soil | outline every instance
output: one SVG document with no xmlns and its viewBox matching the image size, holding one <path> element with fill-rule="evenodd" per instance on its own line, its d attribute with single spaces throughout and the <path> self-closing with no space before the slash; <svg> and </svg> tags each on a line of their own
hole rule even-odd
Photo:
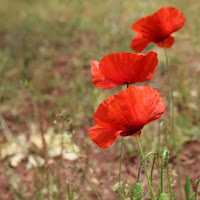
<svg viewBox="0 0 200 200">
<path fill-rule="evenodd" d="M 95 200 L 97 198 L 93 191 L 87 191 L 83 188 L 89 187 L 90 185 L 87 178 L 83 178 L 83 166 L 90 178 L 92 185 L 94 185 L 101 199 L 109 200 L 113 200 L 117 199 L 115 192 L 110 187 L 118 181 L 119 157 L 119 146 L 117 143 L 107 149 L 100 149 L 95 144 L 87 145 L 87 147 L 83 149 L 83 157 L 81 160 L 81 165 L 76 161 L 68 161 L 60 163 L 59 159 L 52 163 L 48 164 L 48 169 L 53 175 L 55 171 L 59 174 L 58 185 L 66 187 L 66 179 L 75 185 L 83 185 L 78 189 L 79 199 L 84 199 L 84 195 L 86 195 L 88 199 Z M 200 142 L 196 139 L 185 143 L 184 147 L 180 152 L 180 161 L 182 185 L 182 189 L 184 193 L 185 178 L 188 172 L 192 183 L 191 194 L 193 194 L 197 180 L 200 178 L 200 169 L 199 171 L 200 163 Z M 19 175 L 21 179 L 21 183 L 23 186 L 27 186 L 29 199 L 34 199 L 34 195 L 38 187 L 42 187 L 42 180 L 36 169 L 27 170 L 26 165 L 26 161 L 25 161 L 14 169 L 15 173 Z M 124 183 L 129 180 L 136 183 L 139 161 L 139 159 L 135 156 L 127 153 L 129 152 L 124 152 L 124 155 L 122 169 L 122 179 Z M 0 166 L 0 200 L 14 200 L 13 190 L 9 183 L 8 166 L 6 169 L 5 164 Z M 180 199 L 177 176 L 174 176 L 175 182 L 173 188 L 176 198 L 178 200 Z M 170 171 L 176 170 L 176 158 L 170 158 Z M 61 190 L 58 199 L 66 199 L 66 191 Z M 154 174 L 154 180 L 156 184 L 159 184 L 158 173 L 155 169 Z M 87 128 L 83 128 L 79 131 L 82 136 L 86 134 Z M 142 170 L 141 178 L 144 179 L 144 170 Z M 34 185 L 36 179 L 37 187 Z M 147 183 L 145 188 L 148 190 Z M 81 138 L 80 143 L 84 141 Z M 80 166 L 75 167 L 76 164 Z M 149 197 L 144 199 L 150 199 Z M 185 193 L 184 198 L 185 200 Z"/>
</svg>

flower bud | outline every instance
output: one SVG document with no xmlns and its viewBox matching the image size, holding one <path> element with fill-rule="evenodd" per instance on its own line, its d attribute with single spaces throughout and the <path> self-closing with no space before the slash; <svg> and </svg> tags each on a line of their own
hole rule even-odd
<svg viewBox="0 0 200 200">
<path fill-rule="evenodd" d="M 169 199 L 166 193 L 162 192 L 164 193 L 160 193 L 158 199 L 159 200 L 169 200 Z"/>
<path fill-rule="evenodd" d="M 143 196 L 144 192 L 142 186 L 140 182 L 136 182 L 133 186 L 131 191 L 131 195 L 132 199 L 133 197 L 137 200 L 141 200 Z"/>
</svg>

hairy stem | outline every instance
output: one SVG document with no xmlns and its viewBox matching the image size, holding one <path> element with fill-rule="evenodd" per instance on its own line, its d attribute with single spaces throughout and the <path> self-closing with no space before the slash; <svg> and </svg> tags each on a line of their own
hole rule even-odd
<svg viewBox="0 0 200 200">
<path fill-rule="evenodd" d="M 71 200 L 70 190 L 69 186 L 69 182 L 67 180 L 67 189 L 68 195 L 68 199 Z"/>
<path fill-rule="evenodd" d="M 161 137 L 162 125 L 165 123 L 163 122 L 162 121 L 159 125 L 159 136 L 158 149 L 158 169 L 160 169 L 160 157 L 161 149 L 160 151 L 161 147 Z"/>
<path fill-rule="evenodd" d="M 193 199 L 197 200 L 198 188 L 198 184 L 199 186 L 200 178 L 197 182 L 195 190 L 195 198 Z"/>
<path fill-rule="evenodd" d="M 154 152 L 149 152 L 144 158 L 143 160 L 142 158 L 142 160 L 139 167 L 138 174 L 137 182 L 139 182 L 141 171 L 142 166 L 146 159 L 152 154 L 154 154 L 155 157 L 156 153 Z"/>
<path fill-rule="evenodd" d="M 168 183 L 170 191 L 170 199 L 172 200 L 173 198 L 173 193 L 172 189 L 170 176 L 169 169 L 169 151 L 167 154 L 167 164 L 166 162 L 167 167 L 167 171 Z"/>
<path fill-rule="evenodd" d="M 120 155 L 120 160 L 119 173 L 119 184 L 121 181 L 121 172 L 122 162 L 123 148 L 124 139 L 125 138 L 121 137 L 121 142 Z"/>
<path fill-rule="evenodd" d="M 154 154 L 154 157 L 151 170 L 151 175 L 150 182 L 151 180 L 151 185 L 153 185 L 153 172 L 156 159 L 156 154 Z"/>
<path fill-rule="evenodd" d="M 122 136 L 121 141 L 120 154 L 120 160 L 119 173 L 119 183 L 121 187 L 121 170 L 122 164 L 123 150 L 124 139 Z M 127 89 L 129 87 L 129 83 L 127 83 Z M 120 199 L 120 196 L 118 196 L 118 200 Z"/>
<path fill-rule="evenodd" d="M 173 88 L 172 82 L 170 74 L 168 59 L 168 56 L 166 46 L 164 40 L 163 43 L 165 54 L 167 70 L 168 78 L 170 86 L 170 95 L 172 107 L 171 114 L 172 112 L 172 126 L 173 140 L 175 152 L 177 163 L 178 179 L 181 200 L 183 200 L 182 189 L 181 184 L 180 167 L 180 162 L 178 153 L 177 148 L 176 142 L 175 125 L 175 118 L 174 105 Z"/>
<path fill-rule="evenodd" d="M 148 175 L 146 164 L 144 161 L 144 167 L 146 175 L 146 177 L 148 182 L 149 188 L 150 186 L 151 195 L 153 199 L 154 200 L 156 200 L 156 198 L 153 192 L 152 186 L 149 178 Z M 141 146 L 137 133 L 135 133 L 137 140 L 137 141 L 140 151 L 143 161 L 145 159 L 143 151 L 141 147 Z"/>
<path fill-rule="evenodd" d="M 161 193 L 163 193 L 163 184 L 164 170 L 164 165 L 166 157 L 167 149 L 164 149 L 162 157 L 161 171 Z"/>
<path fill-rule="evenodd" d="M 172 200 L 173 198 L 173 193 L 172 189 L 170 176 L 169 169 L 169 152 L 167 148 L 168 147 L 165 147 L 162 155 L 162 159 L 161 172 L 161 194 L 163 191 L 163 181 L 164 165 L 166 161 L 167 174 L 168 182 L 168 183 L 170 191 L 170 199 Z"/>
</svg>

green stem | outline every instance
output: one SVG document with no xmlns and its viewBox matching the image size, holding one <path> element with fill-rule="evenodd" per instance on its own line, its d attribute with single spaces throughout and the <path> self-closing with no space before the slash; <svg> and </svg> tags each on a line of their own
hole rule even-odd
<svg viewBox="0 0 200 200">
<path fill-rule="evenodd" d="M 163 152 L 162 159 L 161 175 L 161 194 L 163 191 L 163 181 L 164 165 L 166 159 L 167 174 L 168 179 L 168 183 L 170 191 L 170 199 L 172 200 L 173 198 L 173 193 L 172 189 L 170 176 L 169 169 L 169 152 L 167 148 L 165 147 Z"/>
<path fill-rule="evenodd" d="M 154 157 L 151 170 L 151 175 L 150 182 L 151 180 L 151 185 L 153 185 L 153 172 L 156 159 L 156 154 L 154 154 Z"/>
<path fill-rule="evenodd" d="M 198 192 L 197 189 L 198 191 L 198 187 L 200 180 L 200 178 L 197 182 L 195 190 L 195 200 L 197 200 L 197 196 Z"/>
<path fill-rule="evenodd" d="M 123 150 L 124 139 L 122 136 L 121 142 L 120 155 L 120 160 L 119 173 L 119 183 L 121 187 L 121 170 L 122 164 Z M 127 83 L 127 89 L 129 87 L 129 83 Z M 118 200 L 120 199 L 120 196 L 118 196 Z"/>
<path fill-rule="evenodd" d="M 120 155 L 120 160 L 119 173 L 119 184 L 121 184 L 121 173 L 122 161 L 123 149 L 124 137 L 121 137 L 121 142 Z"/>
<path fill-rule="evenodd" d="M 166 46 L 164 40 L 163 43 L 165 54 L 167 69 L 168 78 L 170 86 L 170 92 L 172 107 L 172 126 L 173 140 L 175 151 L 176 158 L 177 162 L 178 180 L 179 185 L 180 193 L 181 200 L 183 200 L 182 189 L 181 184 L 180 167 L 180 162 L 178 153 L 177 148 L 176 142 L 175 125 L 175 118 L 174 105 L 173 88 L 172 81 L 170 75 L 169 65 L 168 60 L 168 56 Z"/>
<path fill-rule="evenodd" d="M 151 183 L 149 179 L 147 169 L 145 161 L 144 163 L 144 167 L 146 175 L 146 177 L 148 182 L 149 188 L 150 186 L 151 195 L 153 199 L 154 200 L 156 200 L 155 195 L 154 195 Z M 137 141 L 140 151 L 143 161 L 144 159 L 144 154 L 142 149 L 141 146 L 137 133 L 135 133 L 137 140 Z"/>
<path fill-rule="evenodd" d="M 123 199 L 124 200 L 125 198 L 124 194 L 120 192 L 122 191 L 118 190 L 116 191 L 118 192 L 120 196 L 119 197 L 121 196 Z"/>
<path fill-rule="evenodd" d="M 119 174 L 119 181 L 120 187 L 118 191 L 119 194 L 118 199 L 119 200 L 120 200 L 121 195 L 123 197 L 121 194 L 121 190 L 120 192 L 121 188 L 121 170 L 122 164 L 123 150 L 124 139 L 125 138 L 121 137 L 121 142 L 120 155 L 120 159 Z"/>
<path fill-rule="evenodd" d="M 68 195 L 68 199 L 71 200 L 70 190 L 69 186 L 69 182 L 67 180 L 67 189 Z"/>
<path fill-rule="evenodd" d="M 159 125 L 159 136 L 158 149 L 158 169 L 160 169 L 160 154 L 161 150 L 160 152 L 161 146 L 161 137 L 162 125 L 165 123 L 163 122 L 162 121 Z"/>
<path fill-rule="evenodd" d="M 168 123 L 165 123 L 165 136 L 164 141 L 165 139 L 165 145 L 168 144 Z"/>
<path fill-rule="evenodd" d="M 165 148 L 163 152 L 162 158 L 161 171 L 161 193 L 163 193 L 163 183 L 164 169 L 164 165 L 166 157 L 167 149 Z"/>
<path fill-rule="evenodd" d="M 139 167 L 138 174 L 137 182 L 139 182 L 141 171 L 142 166 L 146 159 L 152 154 L 156 155 L 156 153 L 154 152 L 149 152 L 144 158 L 143 160 L 142 158 L 142 160 Z"/>
<path fill-rule="evenodd" d="M 168 154 L 167 159 L 167 164 L 166 162 L 167 167 L 167 171 L 168 183 L 170 191 L 170 199 L 173 200 L 174 198 L 172 189 L 170 176 L 169 167 L 169 152 L 166 154 Z"/>
</svg>

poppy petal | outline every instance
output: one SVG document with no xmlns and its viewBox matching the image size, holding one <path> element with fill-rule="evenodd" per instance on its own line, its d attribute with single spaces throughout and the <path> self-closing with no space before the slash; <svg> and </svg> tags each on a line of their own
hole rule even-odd
<svg viewBox="0 0 200 200">
<path fill-rule="evenodd" d="M 110 97 L 100 104 L 98 108 L 94 114 L 94 120 L 96 124 L 102 127 L 114 130 L 118 130 L 129 131 L 132 133 L 142 129 L 146 124 L 158 118 L 164 113 L 165 107 L 164 103 L 159 93 L 154 89 L 148 86 L 133 86 L 115 95 Z"/>
<path fill-rule="evenodd" d="M 145 57 L 146 59 L 141 60 L 139 64 L 139 61 L 136 69 L 136 74 L 138 74 L 138 78 L 139 82 L 144 82 L 149 81 L 153 78 L 155 73 L 155 69 L 158 64 L 158 60 L 157 55 L 155 52 L 151 51 L 148 54 L 148 58 L 147 56 Z M 143 65 L 142 69 L 141 70 L 142 62 L 147 63 Z"/>
<path fill-rule="evenodd" d="M 151 103 L 152 101 L 149 114 L 148 118 L 148 122 L 146 123 L 149 123 L 161 117 L 164 112 L 165 108 L 165 105 L 163 99 L 161 97 L 160 93 L 156 92 L 158 93 L 151 94 Z"/>
<path fill-rule="evenodd" d="M 144 37 L 150 40 L 150 41 L 157 42 L 162 41 L 167 38 L 174 32 L 182 28 L 185 22 L 185 18 L 183 14 L 176 8 L 172 7 L 165 7 L 160 9 L 155 13 L 146 17 L 140 19 L 135 23 L 132 26 L 132 30 L 133 30 L 139 33 Z"/>
<path fill-rule="evenodd" d="M 99 62 L 95 60 L 90 62 L 91 66 L 92 80 L 94 85 L 99 88 L 103 89 L 107 89 L 116 87 L 123 84 L 124 83 L 120 83 L 112 80 L 103 75 L 99 70 Z"/>
<path fill-rule="evenodd" d="M 130 47 L 136 52 L 138 53 L 142 52 L 151 41 L 146 38 L 144 38 L 141 34 L 137 34 L 132 40 Z"/>
<path fill-rule="evenodd" d="M 133 132 L 124 130 L 120 132 L 120 136 L 124 137 L 132 135 L 132 133 Z"/>
<path fill-rule="evenodd" d="M 155 68 L 158 64 L 157 54 L 155 52 L 151 51 L 151 52 L 144 54 L 137 54 L 127 53 L 123 52 L 115 54 L 110 54 L 102 58 L 102 59 L 99 64 L 99 68 L 101 73 L 105 75 L 107 78 L 123 83 L 128 83 L 132 84 L 137 82 L 141 82 L 148 81 L 153 78 L 155 72 Z"/>
<path fill-rule="evenodd" d="M 170 36 L 164 40 L 165 44 L 165 47 L 168 48 L 169 48 L 173 45 L 174 41 L 174 37 Z M 164 47 L 163 42 L 163 41 L 155 43 L 160 47 Z"/>
<path fill-rule="evenodd" d="M 105 128 L 98 126 L 94 126 L 89 129 L 90 135 L 91 140 L 96 143 L 99 147 L 103 148 L 107 148 L 111 146 L 117 138 L 120 133 L 120 131 L 117 131 Z"/>
</svg>

